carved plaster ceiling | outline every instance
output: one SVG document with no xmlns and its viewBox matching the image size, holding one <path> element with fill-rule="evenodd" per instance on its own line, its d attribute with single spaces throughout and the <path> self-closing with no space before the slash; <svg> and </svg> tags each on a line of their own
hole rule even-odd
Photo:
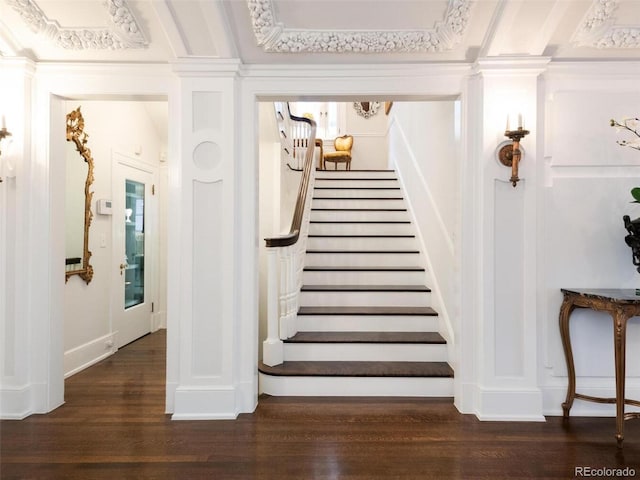
<svg viewBox="0 0 640 480">
<path fill-rule="evenodd" d="M 432 62 L 474 63 L 478 58 L 510 56 L 547 56 L 555 60 L 640 59 L 640 0 L 0 0 L 0 56 L 25 56 L 41 61 L 142 62 L 170 62 L 178 58 L 239 58 L 244 64 L 358 64 Z"/>
<path fill-rule="evenodd" d="M 578 46 L 590 46 L 600 48 L 636 48 L 640 47 L 640 26 L 624 26 L 616 24 L 617 20 L 615 13 L 619 6 L 619 0 L 595 0 L 592 6 L 588 11 L 573 37 L 572 42 Z"/>
<path fill-rule="evenodd" d="M 125 0 L 106 0 L 104 5 L 106 21 L 110 25 L 106 28 L 85 27 L 71 28 L 62 28 L 57 21 L 48 18 L 34 0 L 7 0 L 8 4 L 16 11 L 32 31 L 44 35 L 60 47 L 73 50 L 86 49 L 109 49 L 146 48 L 148 43 L 135 18 Z"/>
<path fill-rule="evenodd" d="M 247 0 L 253 30 L 258 44 L 267 52 L 299 53 L 303 52 L 320 53 L 385 53 L 408 52 L 438 52 L 450 49 L 460 42 L 466 30 L 470 14 L 471 0 L 450 0 L 441 20 L 431 27 L 418 30 L 363 30 L 359 29 L 334 31 L 293 28 L 288 27 L 277 21 L 272 0 Z"/>
</svg>

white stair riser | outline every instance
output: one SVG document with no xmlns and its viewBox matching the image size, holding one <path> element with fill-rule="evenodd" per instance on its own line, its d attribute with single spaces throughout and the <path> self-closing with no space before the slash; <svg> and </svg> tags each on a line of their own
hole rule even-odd
<svg viewBox="0 0 640 480">
<path fill-rule="evenodd" d="M 326 170 L 324 171 L 316 171 L 316 179 L 321 178 L 325 179 L 338 178 L 388 178 L 397 179 L 397 174 L 393 171 L 359 171 L 355 170 L 345 171 Z M 332 168 L 334 166 L 330 164 Z"/>
<path fill-rule="evenodd" d="M 319 331 L 323 332 L 334 331 L 354 331 L 358 332 L 367 331 L 390 332 L 396 331 L 401 332 L 421 332 L 438 331 L 438 316 L 430 316 L 392 315 L 312 315 L 298 315 L 296 325 L 299 331 Z"/>
<path fill-rule="evenodd" d="M 425 271 L 394 271 L 390 272 L 384 271 L 365 271 L 361 272 L 347 271 L 303 271 L 303 284 L 314 285 L 425 285 L 427 276 Z"/>
<path fill-rule="evenodd" d="M 411 223 L 309 223 L 309 234 L 314 235 L 387 235 L 409 235 L 414 233 Z"/>
<path fill-rule="evenodd" d="M 418 250 L 418 243 L 416 239 L 412 237 L 313 237 L 309 237 L 307 241 L 307 248 L 312 249 L 325 249 L 338 250 L 342 249 L 349 250 L 389 250 L 393 249 L 410 250 Z"/>
<path fill-rule="evenodd" d="M 399 182 L 395 179 L 391 180 L 383 179 L 373 179 L 373 177 L 360 176 L 356 178 L 347 180 L 337 179 L 338 180 L 326 179 L 316 179 L 315 187 L 345 187 L 354 188 L 369 187 L 367 188 L 376 187 L 399 187 Z"/>
<path fill-rule="evenodd" d="M 284 361 L 397 361 L 420 362 L 442 362 L 447 361 L 447 352 L 446 345 L 442 344 L 339 344 L 332 343 L 324 344 L 317 343 L 308 344 L 284 343 Z"/>
<path fill-rule="evenodd" d="M 378 377 L 292 377 L 264 375 L 260 373 L 259 384 L 261 393 L 277 396 L 384 396 L 401 397 L 453 397 L 453 378 Z"/>
<path fill-rule="evenodd" d="M 403 254 L 395 253 L 316 253 L 312 254 L 307 252 L 305 259 L 305 266 L 342 266 L 346 265 L 353 266 L 417 266 L 421 264 L 420 254 L 414 253 L 407 253 Z"/>
<path fill-rule="evenodd" d="M 310 216 L 310 220 L 315 221 L 374 221 L 378 222 L 393 221 L 409 221 L 410 219 L 408 212 L 404 211 L 360 210 L 312 210 Z"/>
<path fill-rule="evenodd" d="M 300 306 L 392 306 L 396 305 L 407 306 L 430 306 L 430 292 L 329 292 L 303 291 L 300 295 Z"/>
<path fill-rule="evenodd" d="M 395 198 L 402 197 L 401 190 L 395 188 L 391 189 L 387 188 L 383 189 L 345 189 L 333 188 L 329 189 L 321 188 L 314 188 L 314 197 L 351 198 Z"/>
<path fill-rule="evenodd" d="M 312 208 L 339 208 L 343 209 L 350 208 L 360 209 L 364 208 L 373 209 L 406 208 L 405 203 L 403 199 L 392 199 L 394 198 L 379 200 L 380 199 L 354 198 L 341 199 L 339 198 L 327 198 L 329 195 L 319 195 L 324 198 L 314 198 L 312 202 Z"/>
</svg>

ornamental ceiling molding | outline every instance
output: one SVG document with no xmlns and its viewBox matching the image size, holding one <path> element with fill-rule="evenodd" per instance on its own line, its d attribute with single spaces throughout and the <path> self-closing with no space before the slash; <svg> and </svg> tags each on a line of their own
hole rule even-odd
<svg viewBox="0 0 640 480">
<path fill-rule="evenodd" d="M 450 0 L 442 21 L 436 22 L 432 29 L 414 30 L 343 30 L 335 31 L 287 28 L 281 23 L 276 21 L 272 0 L 247 0 L 254 32 L 258 44 L 265 52 L 294 53 L 389 53 L 412 52 L 441 52 L 452 48 L 461 41 L 466 31 L 470 15 L 472 0 Z"/>
<path fill-rule="evenodd" d="M 148 43 L 125 0 L 106 0 L 105 4 L 108 12 L 112 28 L 87 28 L 71 29 L 63 28 L 54 20 L 49 19 L 33 0 L 7 0 L 8 4 L 12 6 L 19 14 L 32 31 L 44 35 L 53 41 L 57 46 L 70 50 L 92 50 L 108 49 L 112 50 L 142 48 L 146 48 Z"/>
<path fill-rule="evenodd" d="M 580 26 L 572 38 L 572 44 L 579 46 L 587 46 L 605 49 L 612 48 L 640 48 L 640 26 L 623 26 L 615 25 L 615 21 L 614 12 L 618 5 L 618 0 L 594 0 L 594 3 L 588 11 Z"/>
</svg>

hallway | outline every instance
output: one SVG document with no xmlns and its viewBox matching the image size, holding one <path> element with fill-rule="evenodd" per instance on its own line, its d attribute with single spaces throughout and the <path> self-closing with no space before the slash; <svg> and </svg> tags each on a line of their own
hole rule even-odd
<svg viewBox="0 0 640 480">
<path fill-rule="evenodd" d="M 48 415 L 34 415 L 22 421 L 0 422 L 1 479 L 47 478 L 82 479 L 247 479 L 412 479 L 493 479 L 574 478 L 575 467 L 640 469 L 640 421 L 627 422 L 625 450 L 618 452 L 614 441 L 614 418 L 572 418 L 566 426 L 559 417 L 549 417 L 546 423 L 481 422 L 471 415 L 460 415 L 449 400 L 430 399 L 328 398 L 261 397 L 255 414 L 241 414 L 236 421 L 172 421 L 164 413 L 165 335 L 164 329 L 129 345 L 101 363 L 66 380 L 66 404 Z"/>
</svg>

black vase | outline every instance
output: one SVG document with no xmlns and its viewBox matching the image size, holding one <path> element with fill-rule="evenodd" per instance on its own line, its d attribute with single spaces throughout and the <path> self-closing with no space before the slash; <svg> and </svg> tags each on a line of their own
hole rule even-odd
<svg viewBox="0 0 640 480">
<path fill-rule="evenodd" d="M 633 263 L 637 268 L 637 270 L 640 274 L 640 217 L 631 221 L 628 215 L 623 216 L 624 225 L 629 234 L 625 237 L 625 241 L 632 250 L 632 259 Z"/>
</svg>

